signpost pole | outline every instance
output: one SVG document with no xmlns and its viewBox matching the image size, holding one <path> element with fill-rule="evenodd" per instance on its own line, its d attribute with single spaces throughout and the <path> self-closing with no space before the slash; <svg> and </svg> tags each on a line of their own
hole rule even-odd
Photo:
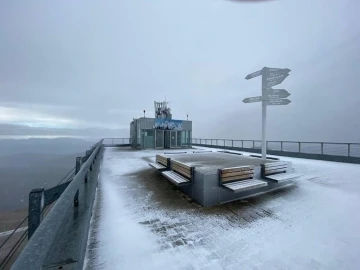
<svg viewBox="0 0 360 270">
<path fill-rule="evenodd" d="M 267 114 L 266 106 L 267 108 L 266 103 L 264 99 L 262 102 L 262 159 L 265 160 L 266 160 L 266 112 Z M 264 98 L 264 89 L 265 85 L 264 84 L 264 78 L 262 81 L 262 95 Z M 265 78 L 266 78 L 266 71 L 265 69 L 267 68 L 263 68 L 262 73 L 262 77 Z"/>
<path fill-rule="evenodd" d="M 266 160 L 266 111 L 267 113 L 265 102 L 266 101 L 262 101 L 263 105 L 262 103 L 262 159 L 265 160 Z"/>
</svg>

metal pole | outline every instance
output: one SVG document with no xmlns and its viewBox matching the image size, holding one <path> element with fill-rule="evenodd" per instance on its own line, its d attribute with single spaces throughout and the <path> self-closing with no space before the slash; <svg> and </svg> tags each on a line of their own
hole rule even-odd
<svg viewBox="0 0 360 270">
<path fill-rule="evenodd" d="M 281 151 L 283 151 L 283 142 L 281 140 Z"/>
<path fill-rule="evenodd" d="M 266 160 L 266 127 L 266 106 L 265 101 L 262 101 L 262 159 L 265 160 Z"/>
<path fill-rule="evenodd" d="M 301 142 L 298 142 L 298 151 L 300 154 L 301 150 Z"/>
<path fill-rule="evenodd" d="M 30 192 L 29 196 L 28 223 L 28 239 L 30 239 L 36 230 L 39 226 L 42 220 L 42 212 L 44 205 L 44 188 L 39 188 L 41 189 L 34 189 Z"/>
<path fill-rule="evenodd" d="M 323 156 L 323 143 L 321 143 L 321 153 Z"/>
<path fill-rule="evenodd" d="M 266 107 L 264 91 L 265 91 L 265 81 L 268 76 L 268 69 L 264 67 L 262 70 L 262 111 L 262 159 L 265 160 L 266 160 Z"/>
<path fill-rule="evenodd" d="M 76 161 L 75 174 L 76 174 L 80 171 L 81 165 L 81 157 L 76 157 Z"/>
<path fill-rule="evenodd" d="M 232 147 L 234 147 L 233 140 L 232 141 Z"/>
<path fill-rule="evenodd" d="M 348 157 L 350 157 L 350 143 L 348 143 Z"/>
</svg>

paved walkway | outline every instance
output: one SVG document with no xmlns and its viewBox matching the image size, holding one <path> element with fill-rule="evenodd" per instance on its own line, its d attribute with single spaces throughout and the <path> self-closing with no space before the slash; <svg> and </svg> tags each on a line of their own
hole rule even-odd
<svg viewBox="0 0 360 270">
<path fill-rule="evenodd" d="M 107 148 L 104 154 L 99 180 L 99 184 L 88 246 L 86 269 L 326 269 L 357 269 L 360 264 L 359 248 L 360 238 L 360 166 L 358 165 L 300 159 L 282 158 L 293 162 L 294 170 L 305 174 L 293 187 L 254 198 L 209 208 L 203 208 L 193 203 L 171 184 L 146 164 L 153 160 L 157 151 L 135 151 L 128 149 Z"/>
</svg>

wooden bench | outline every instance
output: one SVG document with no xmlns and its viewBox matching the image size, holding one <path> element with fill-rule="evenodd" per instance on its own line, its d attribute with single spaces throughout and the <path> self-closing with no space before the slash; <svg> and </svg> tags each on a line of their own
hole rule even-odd
<svg viewBox="0 0 360 270">
<path fill-rule="evenodd" d="M 235 167 L 220 169 L 218 170 L 219 176 L 219 186 L 224 187 L 233 191 L 234 192 L 239 192 L 244 191 L 255 188 L 267 186 L 267 182 L 260 180 L 254 179 L 254 174 L 255 166 L 240 166 L 239 167 Z"/>
<path fill-rule="evenodd" d="M 289 172 L 289 167 L 287 162 L 281 161 L 276 161 L 278 162 L 273 162 L 262 164 L 261 165 L 261 175 L 263 179 L 269 180 L 277 183 L 290 181 L 300 176 L 299 174 Z"/>
<path fill-rule="evenodd" d="M 195 167 L 189 166 L 185 164 L 175 160 L 171 160 L 171 171 L 163 171 L 162 174 L 167 179 L 174 184 L 178 186 L 186 184 L 189 184 L 193 182 L 194 176 Z"/>
<path fill-rule="evenodd" d="M 158 170 L 169 170 L 170 168 L 170 158 L 168 158 L 164 156 L 160 155 L 156 155 L 156 162 L 154 163 L 149 163 L 150 166 Z"/>
</svg>

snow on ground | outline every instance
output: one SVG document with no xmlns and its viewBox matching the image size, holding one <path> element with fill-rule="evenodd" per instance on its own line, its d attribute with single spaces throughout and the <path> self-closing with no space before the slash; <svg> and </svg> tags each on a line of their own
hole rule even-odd
<svg viewBox="0 0 360 270">
<path fill-rule="evenodd" d="M 258 197 L 207 208 L 203 208 L 187 199 L 184 194 L 146 164 L 154 160 L 155 154 L 163 151 L 139 151 L 127 149 L 106 148 L 101 167 L 97 197 L 88 245 L 86 269 L 358 269 L 359 262 L 360 220 L 360 169 L 359 165 L 281 157 L 281 159 L 291 161 L 295 171 L 304 174 L 293 187 L 276 191 Z"/>
</svg>

